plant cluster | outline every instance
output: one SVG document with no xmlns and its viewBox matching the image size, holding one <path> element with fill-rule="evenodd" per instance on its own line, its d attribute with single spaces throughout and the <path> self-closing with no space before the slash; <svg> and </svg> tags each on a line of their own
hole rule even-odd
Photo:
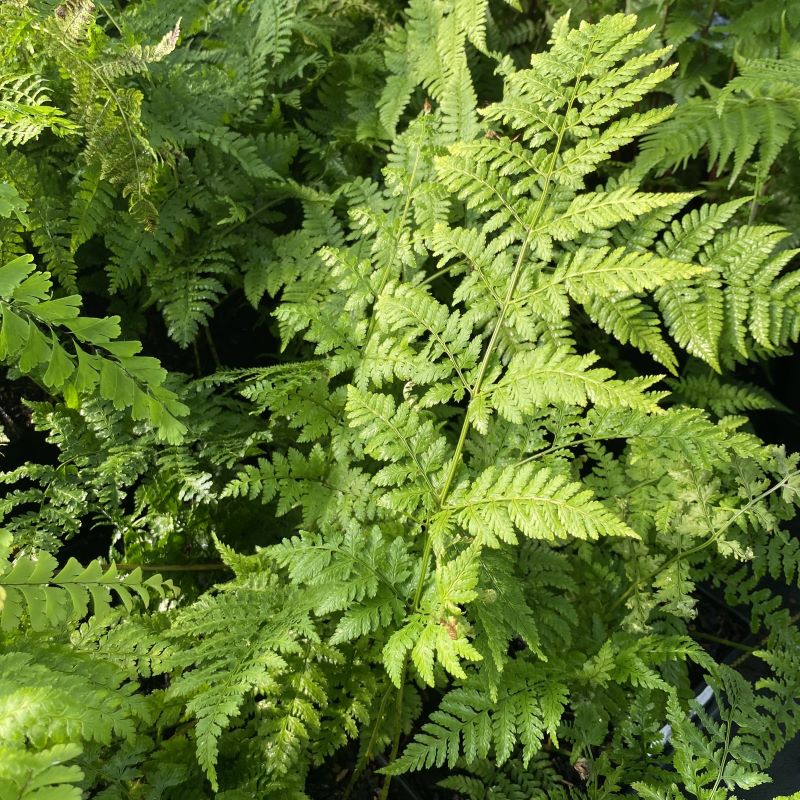
<svg viewBox="0 0 800 800">
<path fill-rule="evenodd" d="M 800 457 L 758 436 L 750 413 L 784 409 L 753 377 L 757 364 L 790 352 L 800 333 L 800 274 L 796 265 L 800 8 L 793 2 L 640 2 L 632 15 L 607 0 L 545 6 L 507 0 L 330 0 L 137 0 L 130 2 L 8 0 L 0 5 L 0 359 L 26 410 L 4 418 L 12 446 L 22 427 L 37 434 L 42 456 L 27 455 L 0 474 L 0 798 L 138 800 L 357 797 L 377 785 L 384 800 L 410 772 L 461 798 L 723 800 L 764 782 L 775 754 L 800 731 L 800 631 L 783 595 L 800 581 L 800 544 L 789 528 L 800 502 Z M 697 610 L 709 595 L 733 608 L 757 642 L 747 655 L 763 664 L 755 680 L 708 648 Z M 713 689 L 716 714 L 694 699 L 699 680 Z"/>
</svg>

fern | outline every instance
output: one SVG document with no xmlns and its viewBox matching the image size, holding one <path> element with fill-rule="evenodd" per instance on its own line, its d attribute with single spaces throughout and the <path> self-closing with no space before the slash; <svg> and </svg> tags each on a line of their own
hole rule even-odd
<svg viewBox="0 0 800 800">
<path fill-rule="evenodd" d="M 43 796 L 43 792 L 58 791 L 63 800 L 79 800 L 82 792 L 77 784 L 83 779 L 83 772 L 75 765 L 67 765 L 63 763 L 75 758 L 80 752 L 78 745 L 65 745 L 61 744 L 37 753 L 26 753 L 8 748 L 3 749 L 4 774 L 0 779 L 0 789 L 9 796 L 22 799 L 32 797 Z"/>
<path fill-rule="evenodd" d="M 719 428 L 698 413 L 662 412 L 656 376 L 622 380 L 578 349 L 584 335 L 569 321 L 570 299 L 598 312 L 598 302 L 627 297 L 628 319 L 649 311 L 636 342 L 675 369 L 675 356 L 660 334 L 655 309 L 638 298 L 652 291 L 680 345 L 688 345 L 678 319 L 701 313 L 668 305 L 674 296 L 685 302 L 685 285 L 706 286 L 714 269 L 738 287 L 754 281 L 720 264 L 733 238 L 758 260 L 770 256 L 772 232 L 753 227 L 715 236 L 739 205 L 705 206 L 669 227 L 670 218 L 692 195 L 640 192 L 631 173 L 609 171 L 600 187 L 587 189 L 585 180 L 617 150 L 665 118 L 667 111 L 621 114 L 672 72 L 655 66 L 664 51 L 627 57 L 646 40 L 631 18 L 615 17 L 570 31 L 564 19 L 554 29 L 552 51 L 534 57 L 530 70 L 507 71 L 504 99 L 482 110 L 485 119 L 512 132 L 441 148 L 454 135 L 446 114 L 423 113 L 394 146 L 383 196 L 354 185 L 349 235 L 337 218 L 323 224 L 338 243 L 315 249 L 316 233 L 288 234 L 276 247 L 305 261 L 289 260 L 273 282 L 283 301 L 276 315 L 286 344 L 301 335 L 323 361 L 311 367 L 291 366 L 248 377 L 242 392 L 267 419 L 278 440 L 299 428 L 304 444 L 243 467 L 224 494 L 260 500 L 282 515 L 296 508 L 307 531 L 266 552 L 297 592 L 285 608 L 309 614 L 308 630 L 334 643 L 378 654 L 401 709 L 411 676 L 429 685 L 456 684 L 389 773 L 469 758 L 509 759 L 519 741 L 527 762 L 556 734 L 569 699 L 607 716 L 625 686 L 643 687 L 662 703 L 671 686 L 656 669 L 678 651 L 709 665 L 684 639 L 586 643 L 596 660 L 569 685 L 552 683 L 542 665 L 561 628 L 555 617 L 574 614 L 578 597 L 568 596 L 541 621 L 524 613 L 515 620 L 491 603 L 536 608 L 537 584 L 514 594 L 522 564 L 512 557 L 497 562 L 522 536 L 577 551 L 602 535 L 608 548 L 657 567 L 651 576 L 624 588 L 626 578 L 609 563 L 596 579 L 616 587 L 633 627 L 645 628 L 656 607 L 680 620 L 690 613 L 692 587 L 677 559 L 687 529 L 706 513 L 716 526 L 707 541 L 697 531 L 690 555 L 715 545 L 722 558 L 742 553 L 750 514 L 784 513 L 765 479 L 777 469 L 770 453 L 733 427 Z M 582 480 L 558 454 L 583 444 L 594 477 Z M 642 474 L 662 475 L 667 507 L 656 512 Z M 220 730 L 203 728 L 203 764 L 213 770 Z M 577 728 L 565 734 L 571 742 L 603 741 L 603 730 Z M 625 457 L 615 463 L 601 442 L 618 437 L 628 442 Z M 575 587 L 571 580 L 527 567 L 544 586 Z M 691 465 L 701 454 L 714 477 L 709 491 Z M 255 687 L 247 684 L 227 694 L 237 709 Z M 503 651 L 516 635 L 526 644 L 516 660 Z M 382 728 L 384 710 L 364 734 L 372 742 Z M 529 675 L 540 675 L 548 689 L 524 689 Z M 663 537 L 666 553 L 650 551 L 654 531 Z M 633 336 L 618 324 L 605 326 L 627 343 Z M 607 702 L 596 693 L 595 685 L 616 686 Z M 743 505 L 731 500 L 746 486 L 752 501 Z M 729 458 L 734 455 L 751 466 L 738 473 Z M 357 559 L 351 544 L 368 529 Z M 782 258 L 764 272 L 773 276 L 787 261 Z M 345 398 L 340 376 L 352 376 Z M 354 485 L 363 502 L 348 499 Z M 741 356 L 757 356 L 753 344 Z"/>
<path fill-rule="evenodd" d="M 13 444 L 19 419 L 52 448 L 3 472 L 2 703 L 7 721 L 0 789 L 19 796 L 36 774 L 49 794 L 164 798 L 353 796 L 379 765 L 386 799 L 393 776 L 419 771 L 468 798 L 593 796 L 704 797 L 758 785 L 776 752 L 800 727 L 796 626 L 774 585 L 798 582 L 800 551 L 788 527 L 800 500 L 798 457 L 758 438 L 746 415 L 781 406 L 734 369 L 788 351 L 798 336 L 794 243 L 775 208 L 790 189 L 796 18 L 768 19 L 740 50 L 729 25 L 683 2 L 640 4 L 646 25 L 587 1 L 584 21 L 557 15 L 558 1 L 520 16 L 516 3 L 413 1 L 406 6 L 359 1 L 143 2 L 112 10 L 74 1 L 49 12 L 35 3 L 6 4 L 0 49 L 9 56 L 13 132 L 0 156 L 1 355 L 14 377 L 26 375 L 54 398 L 1 410 Z M 696 620 L 703 594 L 720 591 L 752 626 L 765 676 L 755 684 L 710 656 Z M 179 366 L 191 347 L 198 379 L 168 374 L 121 330 Z M 69 559 L 90 528 L 112 567 Z M 719 721 L 689 700 L 698 673 L 713 687 Z M 183 594 L 147 573 L 172 570 Z M 110 315 L 81 317 L 79 296 Z"/>
</svg>

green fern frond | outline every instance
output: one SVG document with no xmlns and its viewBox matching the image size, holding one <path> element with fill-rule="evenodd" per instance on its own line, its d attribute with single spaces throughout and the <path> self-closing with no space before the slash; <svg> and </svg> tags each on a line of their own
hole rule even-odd
<svg viewBox="0 0 800 800">
<path fill-rule="evenodd" d="M 14 748 L 4 747 L 0 748 L 0 758 L 3 764 L 3 774 L 0 778 L 0 790 L 5 796 L 17 798 L 17 800 L 33 800 L 44 797 L 57 797 L 64 800 L 81 800 L 82 791 L 79 785 L 85 776 L 83 772 L 76 764 L 67 764 L 81 754 L 81 748 L 75 744 L 57 744 L 52 747 L 34 753 Z"/>
<path fill-rule="evenodd" d="M 718 417 L 740 414 L 755 410 L 788 410 L 764 389 L 756 385 L 738 381 L 722 381 L 715 375 L 689 375 L 671 383 L 672 399 L 690 406 L 708 409 Z"/>
<path fill-rule="evenodd" d="M 348 394 L 347 411 L 350 424 L 359 429 L 359 436 L 364 440 L 366 452 L 373 457 L 389 463 L 372 478 L 378 486 L 399 488 L 387 490 L 386 500 L 398 509 L 413 508 L 421 502 L 424 507 L 436 501 L 438 476 L 445 464 L 449 448 L 445 439 L 436 435 L 432 421 L 416 411 L 409 404 L 403 403 L 397 406 L 390 395 L 363 392 L 351 386 Z"/>
<path fill-rule="evenodd" d="M 478 687 L 468 686 L 451 690 L 444 697 L 438 709 L 399 758 L 388 770 L 391 775 L 447 764 L 452 769 L 463 755 L 463 761 L 468 765 L 493 753 L 493 761 L 500 765 L 509 759 L 518 742 L 522 748 L 522 760 L 525 767 L 541 747 L 546 731 L 557 725 L 567 700 L 566 686 L 549 680 L 535 668 L 515 662 L 504 675 L 503 686 L 495 697 Z"/>
<path fill-rule="evenodd" d="M 0 144 L 17 147 L 37 137 L 45 130 L 52 130 L 57 136 L 65 136 L 76 133 L 80 128 L 60 110 L 52 104 L 43 78 L 34 74 L 3 76 L 0 83 Z"/>
<path fill-rule="evenodd" d="M 3 564 L 0 576 L 0 618 L 3 630 L 11 630 L 18 626 L 24 613 L 34 631 L 57 627 L 68 621 L 77 621 L 86 615 L 91 597 L 94 615 L 99 618 L 109 613 L 112 591 L 129 611 L 132 607 L 132 597 L 135 593 L 147 605 L 152 593 L 162 597 L 171 586 L 170 582 L 164 583 L 158 574 L 144 580 L 139 569 L 124 576 L 118 575 L 115 564 L 105 569 L 96 560 L 83 567 L 73 557 L 61 568 L 51 554 L 42 551 L 32 557 L 20 556 Z M 0 552 L 7 560 L 10 541 L 0 539 Z"/>
<path fill-rule="evenodd" d="M 167 441 L 179 441 L 186 428 L 176 419 L 188 410 L 164 384 L 166 373 L 155 359 L 136 355 L 142 347 L 138 342 L 115 341 L 119 335 L 118 318 L 95 318 L 79 316 L 80 296 L 74 295 L 53 299 L 50 273 L 35 271 L 32 256 L 22 256 L 0 268 L 0 304 L 2 308 L 2 326 L 0 330 L 0 358 L 26 374 L 33 374 L 48 388 L 64 395 L 68 403 L 77 407 L 80 397 L 97 392 L 119 409 L 129 409 L 133 419 L 148 421 Z M 61 341 L 68 342 L 72 352 L 66 350 Z"/>
<path fill-rule="evenodd" d="M 281 610 L 276 609 L 280 589 L 273 583 L 270 590 L 268 581 L 263 586 L 227 591 L 213 597 L 208 596 L 176 617 L 171 637 L 176 645 L 164 657 L 164 669 L 174 669 L 195 664 L 195 669 L 185 671 L 171 686 L 170 695 L 185 700 L 187 712 L 196 717 L 197 758 L 213 787 L 218 788 L 217 768 L 219 739 L 227 722 L 238 713 L 247 696 L 258 692 L 263 693 L 275 686 L 276 679 L 288 669 L 286 655 L 302 652 L 301 637 L 315 637 L 307 613 L 290 606 Z M 184 650 L 178 643 L 199 634 L 203 637 L 193 651 Z M 226 675 L 221 683 L 216 677 Z"/>
<path fill-rule="evenodd" d="M 613 372 L 603 368 L 591 368 L 598 358 L 593 354 L 582 356 L 541 346 L 534 350 L 520 353 L 512 359 L 505 374 L 489 391 L 489 403 L 504 417 L 513 422 L 521 422 L 524 416 L 545 405 L 565 403 L 584 406 L 591 402 L 600 408 L 627 407 L 658 413 L 658 401 L 666 394 L 645 391 L 659 380 L 660 376 L 646 377 L 623 381 L 612 378 Z"/>
<path fill-rule="evenodd" d="M 571 537 L 595 539 L 601 536 L 638 536 L 632 530 L 600 503 L 582 486 L 544 468 L 528 464 L 499 470 L 490 467 L 477 477 L 471 485 L 457 488 L 442 514 L 454 518 L 482 544 L 497 548 L 502 543 L 517 544 L 517 530 L 527 537 L 551 541 Z"/>
</svg>

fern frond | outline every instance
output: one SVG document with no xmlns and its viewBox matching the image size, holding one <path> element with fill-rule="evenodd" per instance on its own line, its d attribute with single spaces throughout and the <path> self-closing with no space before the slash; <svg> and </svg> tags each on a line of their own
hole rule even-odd
<svg viewBox="0 0 800 800">
<path fill-rule="evenodd" d="M 634 296 L 623 294 L 612 296 L 591 296 L 583 305 L 590 318 L 601 328 L 612 335 L 622 344 L 630 344 L 645 354 L 649 354 L 673 374 L 677 374 L 678 363 L 674 352 L 664 338 L 659 317 L 651 307 Z"/>
<path fill-rule="evenodd" d="M 469 686 L 452 690 L 445 695 L 438 709 L 399 758 L 387 771 L 392 774 L 446 765 L 453 768 L 463 753 L 463 760 L 468 765 L 493 753 L 493 760 L 498 764 L 506 763 L 518 742 L 522 745 L 523 765 L 527 765 L 541 746 L 547 730 L 556 726 L 566 703 L 567 691 L 564 685 L 551 681 L 530 665 L 516 663 L 504 673 L 503 685 L 495 698 L 479 687 Z"/>
<path fill-rule="evenodd" d="M 481 339 L 473 334 L 471 322 L 457 312 L 449 314 L 447 308 L 436 301 L 421 288 L 403 285 L 385 288 L 375 309 L 377 331 L 369 345 L 373 343 L 377 353 L 365 352 L 361 375 L 370 378 L 379 388 L 385 377 L 394 377 L 420 385 L 437 384 L 423 394 L 419 401 L 422 408 L 463 398 L 470 389 L 472 373 L 476 367 L 480 353 Z M 388 340 L 394 346 L 400 345 L 403 361 L 393 364 L 382 350 L 382 344 Z M 409 346 L 418 343 L 420 347 L 410 351 Z"/>
<path fill-rule="evenodd" d="M 722 381 L 715 375 L 689 375 L 671 383 L 672 399 L 694 407 L 707 408 L 718 417 L 740 414 L 755 410 L 775 409 L 786 410 L 784 406 L 764 389 L 754 384 L 736 381 Z"/>
<path fill-rule="evenodd" d="M 86 615 L 91 597 L 94 615 L 101 618 L 109 613 L 112 591 L 129 611 L 132 607 L 132 596 L 136 593 L 146 605 L 152 594 L 162 597 L 171 586 L 170 582 L 164 583 L 158 574 L 144 580 L 140 569 L 123 576 L 119 575 L 114 564 L 105 569 L 96 560 L 83 567 L 73 557 L 60 569 L 55 558 L 47 552 L 38 552 L 35 557 L 20 556 L 12 561 L 6 561 L 10 542 L 0 539 L 0 555 L 4 556 L 5 563 L 0 562 L 0 618 L 3 630 L 11 630 L 19 625 L 24 613 L 34 631 L 61 626 L 66 621 L 77 621 Z"/>
<path fill-rule="evenodd" d="M 142 347 L 138 342 L 115 341 L 119 335 L 118 318 L 95 318 L 79 316 L 80 297 L 76 295 L 52 299 L 50 273 L 34 271 L 32 256 L 22 256 L 0 268 L 0 305 L 2 309 L 2 326 L 0 330 L 0 359 L 13 364 L 23 373 L 36 375 L 46 387 L 63 394 L 69 403 L 76 406 L 80 397 L 99 391 L 100 395 L 119 409 L 128 408 L 134 420 L 148 420 L 165 440 L 179 441 L 186 429 L 177 419 L 188 410 L 164 384 L 166 373 L 155 359 L 136 355 Z M 72 354 L 60 342 L 65 340 L 70 343 Z"/>
<path fill-rule="evenodd" d="M 0 778 L 0 790 L 6 796 L 24 800 L 33 800 L 50 795 L 69 800 L 80 800 L 83 792 L 78 784 L 84 779 L 84 772 L 76 764 L 67 764 L 81 754 L 81 748 L 75 744 L 58 744 L 35 753 L 8 747 L 0 747 L 0 758 L 3 764 L 3 774 Z"/>
<path fill-rule="evenodd" d="M 59 136 L 65 136 L 76 133 L 80 128 L 59 109 L 52 105 L 46 84 L 42 77 L 32 74 L 21 74 L 0 78 L 0 144 L 18 147 L 37 137 L 45 130 L 49 129 Z"/>
<path fill-rule="evenodd" d="M 510 467 L 500 470 L 490 467 L 478 476 L 470 485 L 457 488 L 441 514 L 452 517 L 482 544 L 498 548 L 501 542 L 517 544 L 517 530 L 527 537 L 552 541 L 568 538 L 596 539 L 601 536 L 638 536 L 633 531 L 593 497 L 591 491 L 543 467 L 527 464 L 519 467 Z"/>
<path fill-rule="evenodd" d="M 627 407 L 654 412 L 658 411 L 658 401 L 665 393 L 646 392 L 661 376 L 644 377 L 623 381 L 612 378 L 613 372 L 603 368 L 590 368 L 598 359 L 594 354 L 581 356 L 545 346 L 516 355 L 511 361 L 505 375 L 489 390 L 489 403 L 504 417 L 513 422 L 520 422 L 524 416 L 548 404 L 566 403 L 583 406 L 590 402 L 599 407 Z"/>
<path fill-rule="evenodd" d="M 373 457 L 389 463 L 372 478 L 381 487 L 397 487 L 386 492 L 387 501 L 399 508 L 413 508 L 420 503 L 425 507 L 436 501 L 438 484 L 449 450 L 446 440 L 436 434 L 432 421 L 405 403 L 396 406 L 391 395 L 363 392 L 351 386 L 348 393 L 347 411 L 350 424 L 358 429 L 367 453 Z"/>
<path fill-rule="evenodd" d="M 219 739 L 227 722 L 238 713 L 247 696 L 257 692 L 264 693 L 276 685 L 276 678 L 288 669 L 286 655 L 302 651 L 299 638 L 314 635 L 306 612 L 290 606 L 278 611 L 276 605 L 278 588 L 273 584 L 273 589 L 244 588 L 206 597 L 180 614 L 170 635 L 176 645 L 164 658 L 164 669 L 173 669 L 194 664 L 194 669 L 186 671 L 172 683 L 170 694 L 185 701 L 187 711 L 196 718 L 197 757 L 213 788 L 218 789 L 217 768 Z M 181 640 L 202 636 L 190 652 L 177 645 Z M 220 674 L 225 676 L 223 681 L 216 680 Z"/>
</svg>

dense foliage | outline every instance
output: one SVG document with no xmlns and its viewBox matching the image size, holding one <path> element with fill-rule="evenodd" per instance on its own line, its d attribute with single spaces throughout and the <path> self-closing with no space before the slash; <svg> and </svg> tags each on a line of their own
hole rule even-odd
<svg viewBox="0 0 800 800">
<path fill-rule="evenodd" d="M 754 377 L 768 358 L 789 353 L 800 335 L 799 212 L 793 193 L 800 167 L 800 4 L 793 1 L 629 2 L 624 14 L 612 0 L 541 4 L 504 0 L 212 0 L 119 2 L 7 0 L 0 5 L 0 354 L 6 435 L 28 446 L 0 475 L 0 798 L 142 800 L 273 798 L 395 796 L 399 776 L 420 771 L 439 798 L 723 799 L 764 782 L 775 753 L 800 731 L 800 632 L 784 594 L 800 582 L 800 544 L 789 527 L 800 501 L 800 457 L 757 436 L 750 414 L 783 407 Z M 697 614 L 709 597 L 737 617 L 757 679 L 710 647 Z M 694 697 L 703 681 L 713 690 L 715 713 Z"/>
</svg>

